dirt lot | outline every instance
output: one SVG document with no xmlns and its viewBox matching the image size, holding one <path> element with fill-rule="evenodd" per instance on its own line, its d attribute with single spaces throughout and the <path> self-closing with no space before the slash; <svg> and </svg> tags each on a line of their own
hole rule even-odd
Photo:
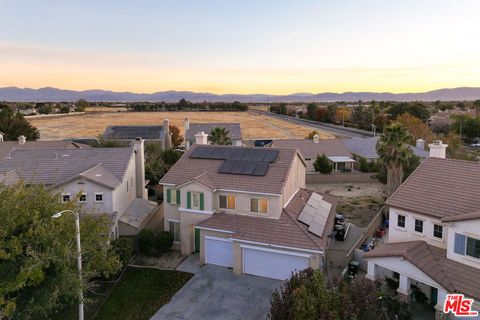
<svg viewBox="0 0 480 320">
<path fill-rule="evenodd" d="M 302 138 L 312 131 L 311 128 L 298 125 L 285 121 L 249 112 L 106 112 L 102 113 L 96 112 L 87 112 L 87 114 L 37 119 L 30 119 L 30 121 L 40 132 L 41 136 L 41 140 L 53 140 L 70 138 L 91 137 L 97 137 L 102 134 L 107 126 L 114 125 L 145 125 L 162 124 L 164 118 L 168 118 L 171 124 L 176 125 L 183 131 L 183 122 L 184 118 L 188 117 L 192 123 L 205 122 L 238 122 L 241 124 L 243 139 L 251 139 L 272 138 L 277 139 Z M 321 132 L 321 139 L 334 138 L 329 133 Z"/>
<path fill-rule="evenodd" d="M 346 219 L 354 224 L 358 227 L 362 228 L 367 226 L 383 204 L 385 200 L 384 195 L 384 185 L 377 183 L 358 183 L 354 184 L 311 184 L 307 185 L 307 188 L 318 192 L 327 193 L 340 197 L 340 200 L 337 206 L 337 212 L 341 212 L 345 214 Z"/>
</svg>

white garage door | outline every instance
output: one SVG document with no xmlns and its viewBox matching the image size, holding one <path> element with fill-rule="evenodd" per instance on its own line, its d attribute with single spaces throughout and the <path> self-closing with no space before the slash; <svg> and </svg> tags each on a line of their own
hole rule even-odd
<svg viewBox="0 0 480 320">
<path fill-rule="evenodd" d="M 243 259 L 244 273 L 277 279 L 284 280 L 290 277 L 293 271 L 299 271 L 309 267 L 309 254 L 299 254 L 286 251 L 265 249 L 256 247 L 245 247 L 242 248 L 243 254 Z"/>
<path fill-rule="evenodd" d="M 232 241 L 227 239 L 205 236 L 205 261 L 207 264 L 211 264 L 229 267 L 233 267 L 233 248 Z"/>
</svg>

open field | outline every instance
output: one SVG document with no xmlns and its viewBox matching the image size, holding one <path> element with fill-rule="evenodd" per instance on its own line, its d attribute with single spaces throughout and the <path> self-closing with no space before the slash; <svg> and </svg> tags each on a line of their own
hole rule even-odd
<svg viewBox="0 0 480 320">
<path fill-rule="evenodd" d="M 40 132 L 41 140 L 54 140 L 70 138 L 91 137 L 97 137 L 103 133 L 106 127 L 113 125 L 147 125 L 162 124 L 164 118 L 168 118 L 171 124 L 178 126 L 181 130 L 183 135 L 183 122 L 184 118 L 188 117 L 191 123 L 206 122 L 238 122 L 241 124 L 242 134 L 244 139 L 258 139 L 267 138 L 282 139 L 303 138 L 314 129 L 309 127 L 296 124 L 252 112 L 107 112 L 103 113 L 93 112 L 88 112 L 82 115 L 63 116 L 29 120 Z M 334 136 L 326 132 L 320 132 L 321 139 L 334 138 Z"/>
</svg>

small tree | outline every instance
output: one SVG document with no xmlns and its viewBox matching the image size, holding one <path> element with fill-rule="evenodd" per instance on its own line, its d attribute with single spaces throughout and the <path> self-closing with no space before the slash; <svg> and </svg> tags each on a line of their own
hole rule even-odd
<svg viewBox="0 0 480 320">
<path fill-rule="evenodd" d="M 310 132 L 306 137 L 306 139 L 310 139 L 311 140 L 313 139 L 315 135 L 319 135 L 319 134 L 318 132 L 314 130 L 315 131 Z"/>
<path fill-rule="evenodd" d="M 7 106 L 0 108 L 0 132 L 3 132 L 5 135 L 4 139 L 8 141 L 12 141 L 17 140 L 18 136 L 23 135 L 29 140 L 37 140 L 40 136 L 39 131 L 27 121 L 21 113 L 15 112 Z"/>
<path fill-rule="evenodd" d="M 287 110 L 286 105 L 287 104 L 283 103 L 281 105 L 280 103 L 279 110 L 279 114 L 285 115 L 287 114 Z"/>
<path fill-rule="evenodd" d="M 175 147 L 177 147 L 182 143 L 184 139 L 180 132 L 180 130 L 177 126 L 173 125 L 170 125 L 169 128 L 171 136 L 172 141 L 172 145 Z"/>
<path fill-rule="evenodd" d="M 318 108 L 316 104 L 315 103 L 311 103 L 307 105 L 307 116 L 309 120 L 315 120 L 316 114 Z"/>
<path fill-rule="evenodd" d="M 318 155 L 316 160 L 313 165 L 316 172 L 319 172 L 323 174 L 329 174 L 332 172 L 333 168 L 333 166 L 331 162 L 327 157 L 325 154 L 320 155 L 322 156 Z"/>
<path fill-rule="evenodd" d="M 70 112 L 70 108 L 68 106 L 64 105 L 62 105 L 59 111 L 61 112 L 59 113 L 68 114 Z"/>
<path fill-rule="evenodd" d="M 83 112 L 87 109 L 86 108 L 90 106 L 89 102 L 83 99 L 79 99 L 75 104 L 75 111 L 78 112 Z"/>
<path fill-rule="evenodd" d="M 51 114 L 53 111 L 53 107 L 48 103 L 44 104 L 43 104 L 39 107 L 38 112 L 40 114 Z"/>
<path fill-rule="evenodd" d="M 221 127 L 216 127 L 211 130 L 209 137 L 211 144 L 216 145 L 231 145 L 232 143 L 231 139 L 229 137 L 229 131 L 225 129 L 227 128 Z"/>
</svg>

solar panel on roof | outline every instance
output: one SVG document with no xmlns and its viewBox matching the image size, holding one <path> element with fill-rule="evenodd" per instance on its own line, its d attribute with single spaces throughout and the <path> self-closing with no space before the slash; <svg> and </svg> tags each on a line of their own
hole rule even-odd
<svg viewBox="0 0 480 320">
<path fill-rule="evenodd" d="M 242 149 L 235 149 L 234 153 L 233 153 L 229 159 L 234 160 L 241 160 L 243 156 L 244 152 L 245 154 L 246 149 L 240 148 Z"/>
<path fill-rule="evenodd" d="M 223 157 L 225 159 L 230 159 L 233 154 L 234 154 L 235 150 L 234 148 L 224 148 L 224 152 Z"/>
<path fill-rule="evenodd" d="M 248 161 L 243 168 L 241 174 L 248 175 L 253 175 L 254 172 L 257 165 L 257 162 L 252 161 Z"/>
<path fill-rule="evenodd" d="M 255 161 L 263 161 L 266 154 L 267 154 L 267 150 L 254 150 L 256 151 L 252 160 Z"/>
<path fill-rule="evenodd" d="M 246 149 L 242 156 L 241 160 L 247 161 L 251 161 L 253 158 L 256 150 L 252 149 Z"/>
<path fill-rule="evenodd" d="M 255 169 L 253 173 L 254 176 L 265 176 L 268 170 L 269 166 L 269 162 L 263 161 L 258 161 Z"/>
<path fill-rule="evenodd" d="M 219 172 L 222 173 L 230 173 L 231 170 L 234 165 L 234 161 L 230 160 L 225 160 L 221 166 L 220 165 Z"/>
<path fill-rule="evenodd" d="M 278 156 L 279 150 L 267 150 L 267 153 L 264 159 L 264 161 L 274 162 Z"/>
<path fill-rule="evenodd" d="M 214 149 L 212 153 L 212 158 L 217 159 L 224 159 L 223 156 L 223 155 L 225 148 L 214 148 Z"/>
<path fill-rule="evenodd" d="M 237 174 L 241 174 L 245 166 L 246 166 L 247 162 L 239 160 L 233 160 L 233 165 L 229 172 L 230 173 Z"/>
</svg>

